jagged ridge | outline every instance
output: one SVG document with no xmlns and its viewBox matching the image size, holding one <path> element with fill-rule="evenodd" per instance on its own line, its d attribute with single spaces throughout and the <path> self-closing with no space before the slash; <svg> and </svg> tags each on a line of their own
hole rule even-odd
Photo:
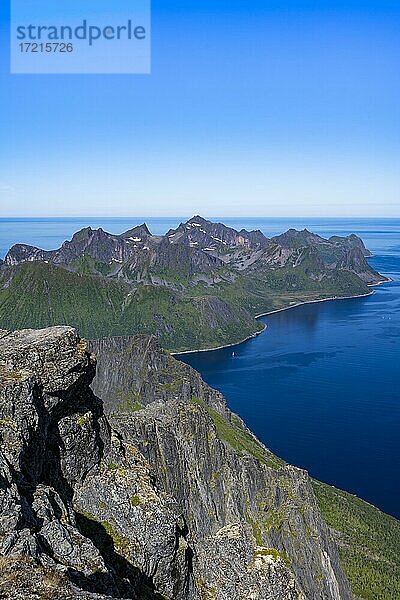
<svg viewBox="0 0 400 600">
<path fill-rule="evenodd" d="M 163 236 L 152 236 L 145 223 L 118 236 L 89 228 L 81 230 L 57 250 L 47 251 L 19 244 L 9 251 L 0 270 L 0 324 L 3 328 L 38 327 L 66 324 L 77 327 L 86 337 L 95 338 L 110 335 L 157 334 L 166 348 L 182 350 L 212 347 L 238 342 L 260 330 L 262 326 L 254 320 L 256 315 L 310 300 L 361 295 L 370 293 L 369 286 L 386 280 L 369 266 L 365 258 L 369 254 L 361 240 L 356 236 L 326 240 L 307 231 L 292 231 L 268 240 L 260 231 L 238 231 L 196 216 Z"/>
</svg>

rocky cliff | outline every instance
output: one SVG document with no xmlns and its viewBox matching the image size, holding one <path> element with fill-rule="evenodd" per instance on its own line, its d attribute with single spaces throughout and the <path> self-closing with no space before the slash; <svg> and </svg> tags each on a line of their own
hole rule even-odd
<svg viewBox="0 0 400 600">
<path fill-rule="evenodd" d="M 339 548 L 341 562 L 357 598 L 368 600 L 392 600 L 400 594 L 400 522 L 360 499 L 326 484 L 313 480 L 312 486 L 318 500 L 317 519 L 319 524 L 319 508 L 332 530 L 321 535 L 320 525 L 310 525 L 310 507 L 315 506 L 308 476 L 302 471 L 287 466 L 254 438 L 241 421 L 228 410 L 222 396 L 205 385 L 197 373 L 162 350 L 154 339 L 147 336 L 137 336 L 133 338 L 116 338 L 90 342 L 90 347 L 98 356 L 99 366 L 93 387 L 104 399 L 105 410 L 114 426 L 127 439 L 134 440 L 153 466 L 159 486 L 175 496 L 189 525 L 189 541 L 194 551 L 193 565 L 198 585 L 205 581 L 209 587 L 203 598 L 214 599 L 225 571 L 236 581 L 243 576 L 243 570 L 228 551 L 230 564 L 221 565 L 221 554 L 211 556 L 220 578 L 206 562 L 209 550 L 221 537 L 225 524 L 242 523 L 246 532 L 250 527 L 250 539 L 272 555 L 290 563 L 306 597 L 330 597 L 321 583 L 321 570 L 315 561 L 316 572 L 307 560 L 317 560 L 307 541 L 320 547 L 333 534 Z M 264 598 L 258 587 L 254 596 L 244 594 L 241 598 Z M 347 598 L 348 590 L 339 585 L 341 598 Z M 334 562 L 334 573 L 343 584 Z M 328 541 L 331 562 L 333 548 Z M 231 590 L 226 597 L 236 597 Z"/>
<path fill-rule="evenodd" d="M 322 530 L 307 523 L 306 529 L 298 530 L 298 513 L 310 516 L 303 508 L 313 506 L 309 476 L 297 469 L 278 470 L 285 465 L 253 437 L 240 420 L 228 411 L 222 396 L 204 384 L 198 374 L 160 349 L 154 338 L 139 336 L 132 338 L 116 338 L 90 342 L 90 347 L 98 356 L 99 366 L 93 387 L 104 399 L 105 410 L 114 426 L 127 439 L 134 439 L 153 466 L 160 487 L 174 494 L 189 525 L 189 536 L 193 536 L 194 570 L 198 568 L 198 582 L 207 581 L 212 590 L 205 598 L 215 598 L 211 592 L 223 579 L 203 577 L 204 564 L 195 558 L 202 555 L 202 548 L 210 548 L 210 532 L 218 531 L 226 523 L 239 522 L 250 528 L 254 539 L 270 553 L 292 563 L 299 580 L 303 556 L 311 556 L 309 548 L 304 552 L 304 540 Z M 326 484 L 313 480 L 312 485 L 324 518 L 332 528 L 326 539 L 332 534 L 338 544 L 341 562 L 357 598 L 368 600 L 392 600 L 400 594 L 400 522 L 360 499 Z M 302 584 L 307 597 L 311 597 L 321 580 L 312 567 L 303 565 L 303 571 L 311 573 L 309 581 Z M 221 557 L 214 559 L 217 569 L 230 571 L 231 565 L 220 566 Z M 235 564 L 236 573 L 243 574 L 242 569 Z M 347 598 L 346 594 L 341 589 L 340 597 Z M 264 473 L 268 473 L 268 482 L 263 479 Z"/>
<path fill-rule="evenodd" d="M 95 372 L 95 360 L 86 350 L 86 344 L 68 327 L 40 331 L 2 332 L 0 342 L 0 556 L 0 593 L 2 598 L 93 598 L 102 597 L 145 599 L 190 597 L 192 585 L 189 550 L 185 537 L 185 524 L 173 499 L 159 491 L 154 485 L 149 465 L 137 448 L 112 431 L 103 413 L 103 404 L 89 388 Z"/>
<path fill-rule="evenodd" d="M 117 391 L 116 380 L 106 388 L 107 374 L 117 356 L 107 365 L 107 355 L 103 353 L 93 393 L 90 387 L 96 368 L 96 360 L 71 328 L 62 327 L 37 331 L 0 332 L 0 574 L 0 595 L 12 599 L 127 598 L 149 600 L 329 599 L 344 600 L 351 597 L 332 536 L 321 515 L 307 474 L 276 459 L 227 408 L 222 396 L 208 387 L 192 369 L 183 366 L 160 349 L 154 338 L 139 337 L 130 342 L 131 389 L 118 411 L 114 405 L 108 418 L 99 397 L 103 391 L 108 405 Z"/>
<path fill-rule="evenodd" d="M 155 338 L 139 336 L 132 339 L 110 339 L 92 343 L 90 348 L 98 354 L 99 370 L 93 386 L 97 393 L 102 393 L 112 425 L 124 439 L 136 446 L 152 466 L 158 486 L 177 501 L 187 524 L 187 540 L 193 552 L 193 575 L 199 598 L 214 600 L 248 598 L 351 598 L 334 543 L 317 505 L 309 477 L 305 472 L 284 464 L 255 438 L 240 419 L 229 411 L 222 395 L 208 387 L 193 369 L 177 361 L 160 348 Z"/>
</svg>

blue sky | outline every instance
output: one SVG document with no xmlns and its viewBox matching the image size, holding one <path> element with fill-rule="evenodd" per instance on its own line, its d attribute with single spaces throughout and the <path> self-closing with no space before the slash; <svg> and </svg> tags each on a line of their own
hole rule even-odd
<svg viewBox="0 0 400 600">
<path fill-rule="evenodd" d="M 8 14 L 1 15 L 0 88 L 0 216 L 61 215 L 177 215 L 182 214 L 272 216 L 400 216 L 400 8 L 397 1 L 291 1 L 182 1 L 152 0 L 152 74 L 148 76 L 54 75 L 9 75 Z"/>
</svg>

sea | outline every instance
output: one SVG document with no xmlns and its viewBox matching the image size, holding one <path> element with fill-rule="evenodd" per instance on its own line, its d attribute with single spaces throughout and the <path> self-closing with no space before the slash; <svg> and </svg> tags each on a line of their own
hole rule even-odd
<svg viewBox="0 0 400 600">
<path fill-rule="evenodd" d="M 306 228 L 323 236 L 359 234 L 374 255 L 369 261 L 376 270 L 392 279 L 389 283 L 374 288 L 374 294 L 368 297 L 307 304 L 262 317 L 261 321 L 267 326 L 262 334 L 233 348 L 182 355 L 178 357 L 199 371 L 207 383 L 224 394 L 231 409 L 241 415 L 248 425 L 270 449 L 290 463 L 308 470 L 312 476 L 355 494 L 400 519 L 400 219 L 232 218 L 213 218 L 237 229 L 260 229 L 267 236 L 276 235 L 292 227 L 299 229 Z M 108 218 L 72 218 L 0 219 L 0 258 L 4 256 L 11 245 L 18 242 L 36 245 L 45 249 L 56 248 L 76 231 L 84 226 L 99 227 L 113 233 L 120 233 L 144 221 L 154 234 L 162 234 L 187 218 Z"/>
</svg>

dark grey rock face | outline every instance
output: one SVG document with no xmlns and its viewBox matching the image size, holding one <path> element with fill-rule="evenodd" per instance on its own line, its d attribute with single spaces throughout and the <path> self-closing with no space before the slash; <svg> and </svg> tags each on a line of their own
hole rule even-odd
<svg viewBox="0 0 400 600">
<path fill-rule="evenodd" d="M 90 345 L 98 355 L 98 374 L 90 388 L 96 369 L 96 359 L 72 328 L 59 327 L 50 329 L 0 333 L 0 594 L 5 598 L 20 600 L 24 598 L 55 600 L 125 598 L 136 600 L 344 600 L 352 598 L 330 531 L 322 519 L 307 473 L 283 463 L 258 441 L 239 418 L 230 412 L 222 395 L 208 387 L 196 372 L 160 349 L 154 337 L 119 338 Z M 99 396 L 105 397 L 106 416 Z"/>
<path fill-rule="evenodd" d="M 273 599 L 348 599 L 352 596 L 342 571 L 335 544 L 318 508 L 307 472 L 286 465 L 269 452 L 227 408 L 223 397 L 204 383 L 196 372 L 160 349 L 155 338 L 139 336 L 133 338 L 117 338 L 89 343 L 91 348 L 98 356 L 99 369 L 93 384 L 96 393 L 102 394 L 113 427 L 125 441 L 137 447 L 154 470 L 157 486 L 176 500 L 187 525 L 187 540 L 193 552 L 193 574 L 199 598 L 206 600 Z"/>
<path fill-rule="evenodd" d="M 364 258 L 371 257 L 372 253 L 366 248 L 363 242 L 357 235 L 353 234 L 345 237 L 335 236 L 325 239 L 318 235 L 311 233 L 306 229 L 302 231 L 292 229 L 281 235 L 275 237 L 270 240 L 289 251 L 296 249 L 310 248 L 319 262 L 319 269 L 338 269 L 352 272 L 362 279 L 366 284 L 372 285 L 387 280 L 378 274 L 368 263 Z"/>
<path fill-rule="evenodd" d="M 363 256 L 367 257 L 371 257 L 373 253 L 366 248 L 364 243 L 361 238 L 354 234 L 351 234 L 345 237 L 337 236 L 331 236 L 329 239 L 330 242 L 340 245 L 344 245 L 350 248 L 357 248 L 361 250 Z"/>
<path fill-rule="evenodd" d="M 16 266 L 26 262 L 50 262 L 72 270 L 85 269 L 98 275 L 117 278 L 132 283 L 142 283 L 172 286 L 168 278 L 173 273 L 184 278 L 185 284 L 196 284 L 199 274 L 210 285 L 220 282 L 219 268 L 226 275 L 224 268 L 232 269 L 231 277 L 235 278 L 237 271 L 248 272 L 270 268 L 295 267 L 308 264 L 311 257 L 314 271 L 320 275 L 334 269 L 349 271 L 357 275 L 367 284 L 375 284 L 386 280 L 369 266 L 365 258 L 371 255 L 360 238 L 353 234 L 347 237 L 333 236 L 328 240 L 307 230 L 299 231 L 292 229 L 271 239 L 266 238 L 261 231 L 238 231 L 223 224 L 209 221 L 199 216 L 195 216 L 185 223 L 181 223 L 177 229 L 172 229 L 164 236 L 153 236 L 144 223 L 120 235 L 112 235 L 100 229 L 86 228 L 76 233 L 70 241 L 66 241 L 58 250 L 48 251 L 22 244 L 12 246 L 5 259 L 5 266 Z"/>
<path fill-rule="evenodd" d="M 95 260 L 104 263 L 117 262 L 126 260 L 131 256 L 133 249 L 130 236 L 126 237 L 115 236 L 101 230 L 103 229 L 93 230 L 89 227 L 76 233 L 70 241 L 66 241 L 59 249 L 50 251 L 43 250 L 22 244 L 18 244 L 12 247 L 6 257 L 5 262 L 8 265 L 16 265 L 28 261 L 50 261 L 56 264 L 61 264 L 68 265 L 85 255 L 89 256 Z M 132 236 L 137 235 L 133 230 L 130 232 Z"/>
<path fill-rule="evenodd" d="M 216 223 L 205 219 L 200 216 L 195 216 L 185 223 L 181 223 L 177 229 L 172 229 L 166 234 L 171 244 L 184 244 L 190 246 L 198 246 L 199 249 L 207 247 L 215 250 L 227 248 L 244 248 L 253 249 L 266 248 L 268 245 L 268 239 L 259 231 L 253 231 L 249 232 L 243 229 L 239 232 L 232 228 L 228 227 L 221 223 Z"/>
<path fill-rule="evenodd" d="M 71 328 L 60 327 L 41 331 L 0 332 L 0 568 L 5 574 L 0 588 L 4 598 L 93 598 L 99 597 L 154 599 L 163 597 L 190 598 L 191 580 L 188 545 L 184 537 L 182 519 L 175 503 L 154 488 L 149 466 L 137 449 L 112 432 L 103 412 L 102 403 L 88 387 L 95 373 L 95 360 L 86 350 L 86 345 Z M 32 579 L 25 578 L 24 569 L 32 570 Z M 49 596 L 53 580 L 61 580 Z M 15 573 L 14 579 L 7 576 L 11 567 Z"/>
</svg>

